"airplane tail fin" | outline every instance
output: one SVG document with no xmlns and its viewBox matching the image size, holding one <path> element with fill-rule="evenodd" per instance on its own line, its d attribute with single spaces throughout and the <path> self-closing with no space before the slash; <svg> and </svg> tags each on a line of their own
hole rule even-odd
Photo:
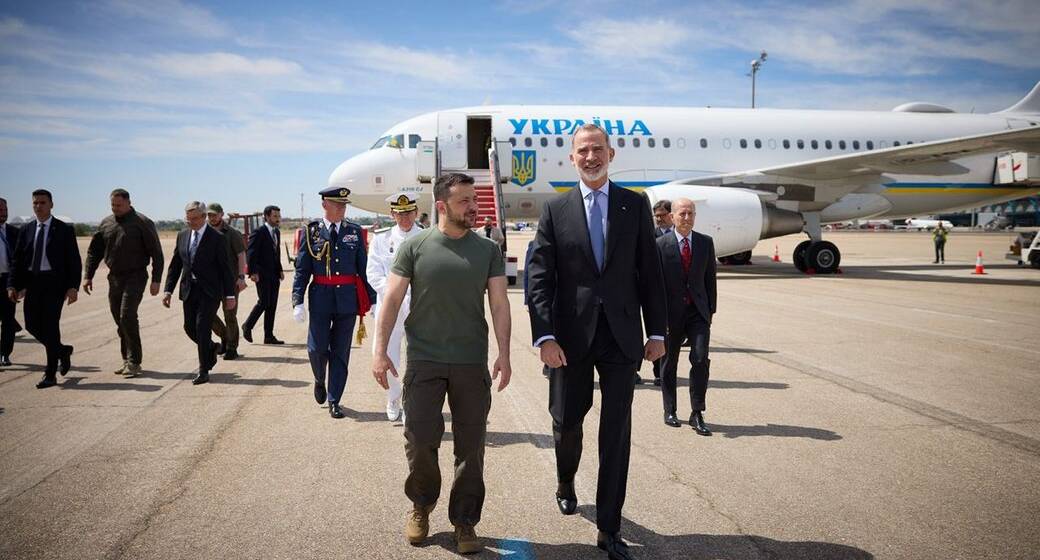
<svg viewBox="0 0 1040 560">
<path fill-rule="evenodd" d="M 1014 105 L 998 113 L 1040 113 L 1040 81 L 1034 87 L 1024 98 Z"/>
</svg>

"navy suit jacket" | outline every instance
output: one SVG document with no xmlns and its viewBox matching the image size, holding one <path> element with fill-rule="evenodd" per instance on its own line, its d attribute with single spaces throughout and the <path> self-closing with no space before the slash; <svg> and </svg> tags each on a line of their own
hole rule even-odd
<svg viewBox="0 0 1040 560">
<path fill-rule="evenodd" d="M 281 271 L 280 254 L 279 249 L 274 243 L 273 237 L 267 225 L 261 225 L 253 230 L 250 234 L 247 251 L 247 264 L 249 273 L 258 275 L 265 280 L 279 280 Z"/>
<path fill-rule="evenodd" d="M 674 232 L 658 237 L 656 243 L 660 254 L 663 273 L 666 287 L 669 329 L 673 330 L 681 328 L 687 306 L 684 302 L 684 294 L 690 294 L 694 306 L 707 323 L 711 324 L 712 316 L 716 311 L 716 259 L 712 237 L 694 231 L 690 234 L 692 238 L 691 251 L 692 260 L 688 275 L 684 279 L 679 242 Z"/>
<path fill-rule="evenodd" d="M 82 263 L 73 227 L 55 217 L 52 217 L 46 242 L 45 252 L 53 273 L 61 279 L 63 290 L 79 288 L 82 271 Z M 9 286 L 19 290 L 25 289 L 31 281 L 31 273 L 37 229 L 36 220 L 32 220 L 20 228 L 14 248 L 14 257 L 10 264 L 12 273 L 9 279 Z"/>
<path fill-rule="evenodd" d="M 172 293 L 175 283 L 179 281 L 178 297 L 182 302 L 188 298 L 193 287 L 201 290 L 212 299 L 221 300 L 235 295 L 235 280 L 231 272 L 232 268 L 229 262 L 230 257 L 226 248 L 224 235 L 207 225 L 197 247 L 194 261 L 190 255 L 191 228 L 185 229 L 178 233 L 174 254 L 168 267 L 165 292 Z M 194 274 L 195 284 L 191 282 Z"/>
<path fill-rule="evenodd" d="M 591 348 L 601 310 L 605 313 L 611 332 L 624 355 L 637 363 L 643 356 L 643 325 L 649 335 L 665 336 L 666 332 L 666 313 L 663 278 L 656 249 L 649 202 L 645 197 L 611 183 L 608 187 L 607 234 L 603 271 L 598 270 L 593 255 L 583 199 L 578 187 L 546 202 L 541 213 L 529 267 L 528 304 L 533 340 L 537 341 L 545 335 L 553 335 L 564 351 L 569 363 L 577 363 L 586 357 Z"/>
</svg>

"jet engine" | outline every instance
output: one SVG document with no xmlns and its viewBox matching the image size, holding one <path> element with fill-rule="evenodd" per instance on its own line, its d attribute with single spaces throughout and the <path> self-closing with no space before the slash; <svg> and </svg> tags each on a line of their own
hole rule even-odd
<svg viewBox="0 0 1040 560">
<path fill-rule="evenodd" d="M 801 214 L 776 208 L 768 203 L 760 194 L 748 189 L 712 186 L 663 184 L 645 189 L 644 194 L 652 207 L 658 200 L 674 200 L 678 198 L 687 198 L 695 202 L 696 208 L 694 230 L 712 237 L 717 257 L 749 253 L 760 240 L 795 233 L 802 231 L 803 221 Z"/>
</svg>

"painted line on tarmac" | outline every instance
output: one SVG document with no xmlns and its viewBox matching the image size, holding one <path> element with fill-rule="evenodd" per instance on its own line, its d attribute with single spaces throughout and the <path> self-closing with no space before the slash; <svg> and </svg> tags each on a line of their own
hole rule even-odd
<svg viewBox="0 0 1040 560">
<path fill-rule="evenodd" d="M 944 425 L 976 434 L 990 440 L 998 442 L 1033 455 L 1040 456 L 1040 441 L 967 416 L 962 415 L 921 401 L 910 398 L 798 360 L 781 354 L 750 354 L 751 357 L 788 368 L 835 384 L 851 391 L 900 408 L 936 421 Z M 742 343 L 716 338 L 716 341 L 731 347 L 742 347 Z"/>
</svg>

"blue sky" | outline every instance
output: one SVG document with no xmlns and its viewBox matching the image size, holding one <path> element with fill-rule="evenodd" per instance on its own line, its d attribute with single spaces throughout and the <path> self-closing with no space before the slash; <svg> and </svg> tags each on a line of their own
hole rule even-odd
<svg viewBox="0 0 1040 560">
<path fill-rule="evenodd" d="M 221 201 L 227 210 L 249 211 L 273 202 L 291 216 L 299 215 L 299 193 L 304 192 L 308 216 L 318 212 L 317 193 L 339 161 L 364 149 L 396 121 L 433 110 L 486 103 L 544 103 L 744 107 L 749 104 L 748 62 L 764 49 L 770 56 L 758 78 L 758 106 L 786 108 L 888 109 L 907 101 L 932 101 L 963 111 L 990 112 L 1013 105 L 1040 79 L 1040 13 L 1034 1 L 874 0 L 843 2 L 553 2 L 541 0 L 490 2 L 193 2 L 174 0 L 73 2 L 0 0 L 0 189 L 14 215 L 29 215 L 30 190 L 45 186 L 55 192 L 55 213 L 94 222 L 108 213 L 107 193 L 117 185 L 130 190 L 136 207 L 154 218 L 176 218 L 187 200 Z"/>
</svg>

